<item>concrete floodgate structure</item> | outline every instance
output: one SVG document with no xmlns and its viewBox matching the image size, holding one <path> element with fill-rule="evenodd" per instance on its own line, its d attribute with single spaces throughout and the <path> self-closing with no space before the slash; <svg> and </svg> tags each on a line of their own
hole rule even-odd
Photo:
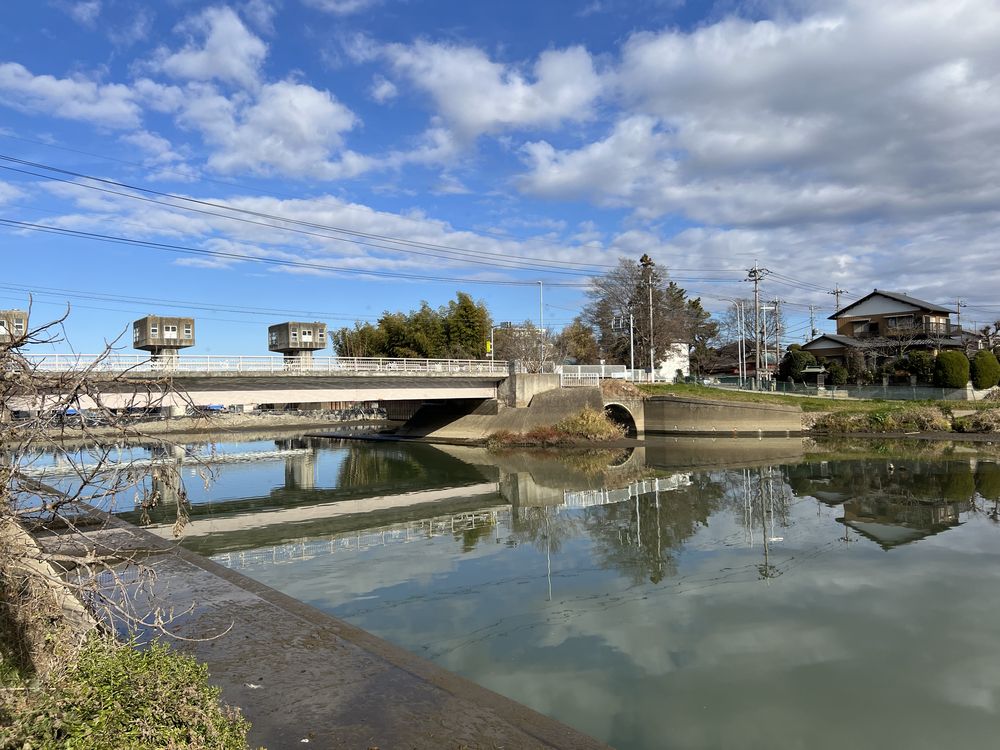
<svg viewBox="0 0 1000 750">
<path fill-rule="evenodd" d="M 545 749 L 606 750 L 608 746 L 312 607 L 119 519 L 103 519 L 107 527 L 87 534 L 93 542 L 146 552 L 146 562 L 158 576 L 154 597 L 177 612 L 190 611 L 170 626 L 173 633 L 192 640 L 172 643 L 209 666 L 210 682 L 221 687 L 223 701 L 239 707 L 252 724 L 248 744 L 275 750 L 290 748 L 442 750 L 447 748 L 540 750 Z M 55 537 L 40 540 L 51 547 Z"/>
</svg>

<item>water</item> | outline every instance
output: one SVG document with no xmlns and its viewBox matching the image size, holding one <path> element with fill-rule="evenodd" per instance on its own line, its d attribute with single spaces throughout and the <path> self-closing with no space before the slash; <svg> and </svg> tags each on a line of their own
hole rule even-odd
<svg viewBox="0 0 1000 750">
<path fill-rule="evenodd" d="M 620 748 L 994 748 L 1000 725 L 1000 466 L 997 455 L 934 444 L 911 448 L 882 444 L 813 446 L 798 440 L 663 440 L 636 451 L 578 456 L 526 453 L 496 456 L 477 449 L 416 445 L 297 441 L 285 446 L 310 449 L 286 459 L 220 466 L 217 483 L 193 488 L 186 546 Z M 171 521 L 170 506 L 154 510 L 152 527 L 165 534 Z M 222 446 L 223 450 L 275 450 L 274 441 Z"/>
</svg>

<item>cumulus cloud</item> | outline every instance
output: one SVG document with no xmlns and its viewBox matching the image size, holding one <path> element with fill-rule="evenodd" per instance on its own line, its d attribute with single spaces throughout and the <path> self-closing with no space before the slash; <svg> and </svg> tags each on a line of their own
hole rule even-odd
<svg viewBox="0 0 1000 750">
<path fill-rule="evenodd" d="M 626 112 L 607 136 L 576 148 L 557 150 L 544 141 L 523 148 L 531 170 L 520 182 L 526 191 L 549 197 L 588 197 L 606 205 L 632 207 L 640 217 L 650 218 L 678 212 L 706 224 L 782 225 L 821 222 L 854 222 L 886 217 L 915 218 L 931 213 L 989 211 L 1000 199 L 1000 49 L 993 43 L 1000 28 L 1000 9 L 993 3 L 972 1 L 958 4 L 891 2 L 874 4 L 850 0 L 837 4 L 804 5 L 798 14 L 758 21 L 732 17 L 692 30 L 635 33 L 624 45 L 615 87 Z"/>
<path fill-rule="evenodd" d="M 153 68 L 179 79 L 202 81 L 217 80 L 252 87 L 256 84 L 260 70 L 267 53 L 267 45 L 247 28 L 237 14 L 229 7 L 211 7 L 184 21 L 178 29 L 189 35 L 188 43 L 180 50 L 172 52 L 165 48 L 160 48 L 151 64 Z"/>
<path fill-rule="evenodd" d="M 104 84 L 81 74 L 70 78 L 60 78 L 50 75 L 34 75 L 20 63 L 0 63 L 0 92 L 3 96 L 0 102 L 8 106 L 25 111 L 42 113 L 68 119 L 88 122 L 110 128 L 133 128 L 140 123 L 141 111 L 130 88 L 126 85 L 110 83 Z"/>
<path fill-rule="evenodd" d="M 209 158 L 208 167 L 226 173 L 243 171 L 329 178 L 357 174 L 364 169 L 363 158 L 344 153 L 340 161 L 331 163 L 331 154 L 342 147 L 342 135 L 357 124 L 356 116 L 328 92 L 295 81 L 281 81 L 262 85 L 255 99 L 245 104 L 224 96 L 210 85 L 202 85 L 186 100 L 178 117 L 180 123 L 197 129 L 216 149 Z"/>
<path fill-rule="evenodd" d="M 471 139 L 483 133 L 494 133 L 516 128 L 554 127 L 564 122 L 585 120 L 591 117 L 593 105 L 602 88 L 602 81 L 587 50 L 580 46 L 541 53 L 528 76 L 515 66 L 494 62 L 480 49 L 419 41 L 412 45 L 389 45 L 383 49 L 395 69 L 409 78 L 431 96 L 441 116 L 462 138 Z"/>
</svg>

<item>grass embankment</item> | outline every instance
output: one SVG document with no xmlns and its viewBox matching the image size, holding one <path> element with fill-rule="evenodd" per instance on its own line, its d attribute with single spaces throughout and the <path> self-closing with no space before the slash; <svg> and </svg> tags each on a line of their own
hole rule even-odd
<svg viewBox="0 0 1000 750">
<path fill-rule="evenodd" d="M 810 429 L 818 432 L 843 433 L 957 432 L 980 433 L 1000 432 L 1000 401 L 969 402 L 961 401 L 900 401 L 848 399 L 832 399 L 792 396 L 762 392 L 737 391 L 692 384 L 648 385 L 639 387 L 647 395 L 673 395 L 724 401 L 798 406 L 806 413 L 815 414 Z M 955 411 L 976 411 L 971 416 L 953 417 Z"/>
<path fill-rule="evenodd" d="M 191 750 L 245 750 L 249 723 L 234 710 L 219 705 L 220 690 L 208 685 L 207 667 L 161 643 L 141 651 L 115 641 L 111 637 L 93 633 L 72 663 L 37 680 L 24 680 L 7 673 L 0 704 L 0 746 L 42 750 L 77 748 L 92 750 L 146 750 L 150 748 L 187 748 Z"/>
<path fill-rule="evenodd" d="M 29 571 L 42 569 L 24 542 L 26 537 L 15 523 L 6 518 L 0 525 L 0 747 L 27 750 L 145 750 L 149 748 L 189 748 L 193 750 L 244 750 L 249 722 L 219 703 L 219 690 L 208 685 L 207 667 L 161 644 L 140 651 L 99 631 L 74 598 L 57 584 L 57 574 L 35 575 Z"/>
<path fill-rule="evenodd" d="M 585 407 L 579 414 L 562 420 L 553 425 L 537 427 L 525 433 L 515 433 L 508 431 L 495 432 L 488 436 L 485 443 L 487 448 L 498 449 L 517 447 L 547 447 L 611 441 L 621 439 L 625 434 L 625 428 L 610 420 L 604 412 Z"/>
</svg>

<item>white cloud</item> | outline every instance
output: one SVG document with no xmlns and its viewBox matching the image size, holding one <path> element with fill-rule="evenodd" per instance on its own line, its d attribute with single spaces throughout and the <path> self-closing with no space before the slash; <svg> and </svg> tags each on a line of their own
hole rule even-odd
<svg viewBox="0 0 1000 750">
<path fill-rule="evenodd" d="M 206 141 L 216 149 L 209 158 L 208 165 L 213 170 L 228 173 L 240 172 L 275 173 L 294 176 L 310 176 L 328 179 L 357 174 L 365 168 L 365 159 L 347 151 L 334 162 L 331 157 L 342 147 L 342 135 L 358 124 L 355 115 L 329 93 L 295 81 L 282 81 L 262 85 L 253 101 L 226 98 L 210 85 L 192 87 L 178 117 L 179 124 L 198 129 Z"/>
<path fill-rule="evenodd" d="M 0 102 L 17 109 L 69 119 L 89 122 L 109 128 L 130 128 L 138 125 L 141 113 L 128 86 L 120 84 L 103 84 L 80 75 L 69 78 L 57 78 L 51 75 L 34 75 L 20 63 L 0 63 L 0 93 L 4 94 Z"/>
<path fill-rule="evenodd" d="M 13 200 L 19 199 L 25 195 L 24 191 L 18 187 L 8 182 L 0 181 L 0 206 Z"/>
<path fill-rule="evenodd" d="M 107 34 L 112 43 L 121 48 L 128 47 L 147 38 L 152 27 L 154 16 L 154 11 L 147 7 L 140 6 L 130 8 L 127 18 L 119 25 L 113 25 L 108 28 Z"/>
<path fill-rule="evenodd" d="M 796 11 L 758 22 L 732 17 L 689 31 L 673 30 L 634 34 L 626 43 L 613 81 L 624 109 L 612 131 L 597 141 L 558 150 L 546 142 L 528 144 L 524 150 L 532 170 L 520 181 L 526 191 L 550 197 L 587 197 L 603 205 L 631 207 L 643 219 L 678 213 L 706 225 L 791 225 L 820 222 L 851 222 L 990 210 L 1000 202 L 1000 48 L 994 42 L 1000 32 L 1000 6 L 985 0 L 958 3 L 848 0 L 835 3 L 797 4 Z"/>
<path fill-rule="evenodd" d="M 102 5 L 101 0 L 81 0 L 78 2 L 73 2 L 65 6 L 67 11 L 73 19 L 82 25 L 88 28 L 94 28 L 101 11 Z"/>
<path fill-rule="evenodd" d="M 602 88 L 602 79 L 595 70 L 590 54 L 582 47 L 548 51 L 540 54 L 528 78 L 516 67 L 494 62 L 480 49 L 422 42 L 411 45 L 389 45 L 383 50 L 396 69 L 411 78 L 416 85 L 431 95 L 442 117 L 462 138 L 471 139 L 481 134 L 519 128 L 554 127 L 564 122 L 586 120 L 592 116 L 592 107 Z"/>
<path fill-rule="evenodd" d="M 372 99 L 379 103 L 384 103 L 394 98 L 399 94 L 395 84 L 381 75 L 377 75 L 373 80 L 370 92 Z"/>
<path fill-rule="evenodd" d="M 218 80 L 237 84 L 247 87 L 255 86 L 268 49 L 266 44 L 249 30 L 234 11 L 227 7 L 212 7 L 205 10 L 182 23 L 179 29 L 189 35 L 188 43 L 180 50 L 172 52 L 165 48 L 159 48 L 151 64 L 153 68 L 179 79 L 201 81 Z"/>
<path fill-rule="evenodd" d="M 341 16 L 353 14 L 371 8 L 378 4 L 382 0 L 303 0 L 304 4 L 325 12 Z"/>
</svg>

